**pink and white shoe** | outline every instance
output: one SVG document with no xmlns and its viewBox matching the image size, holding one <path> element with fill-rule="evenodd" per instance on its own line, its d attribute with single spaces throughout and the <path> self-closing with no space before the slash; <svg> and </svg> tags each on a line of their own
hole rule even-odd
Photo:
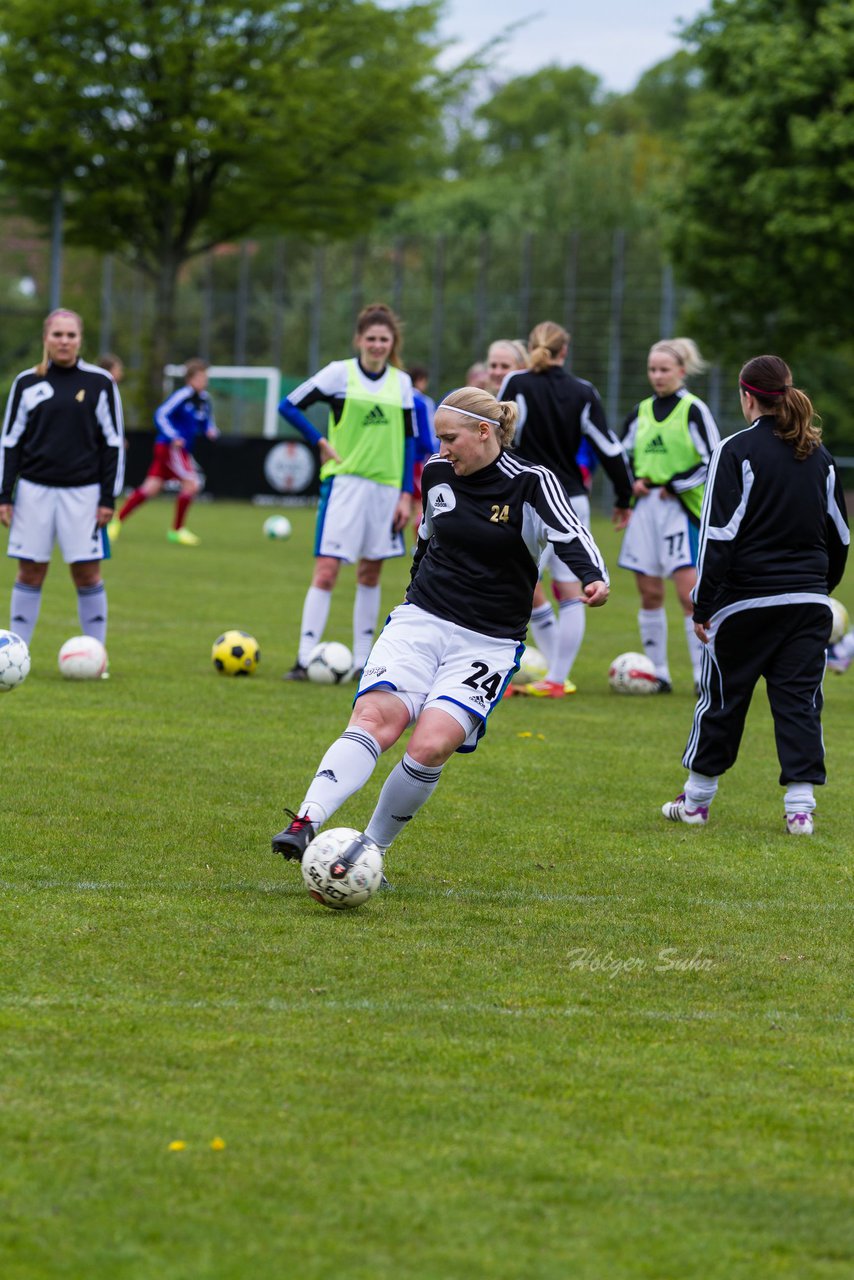
<svg viewBox="0 0 854 1280">
<path fill-rule="evenodd" d="M 786 827 L 788 834 L 797 836 L 804 835 L 812 835 L 814 831 L 814 822 L 812 813 L 803 813 L 786 814 Z"/>
<path fill-rule="evenodd" d="M 691 809 L 686 802 L 685 794 L 681 793 L 674 800 L 663 805 L 661 811 L 664 817 L 675 822 L 680 822 L 692 825 L 704 825 L 708 822 L 709 812 L 709 806 L 700 806 Z"/>
</svg>

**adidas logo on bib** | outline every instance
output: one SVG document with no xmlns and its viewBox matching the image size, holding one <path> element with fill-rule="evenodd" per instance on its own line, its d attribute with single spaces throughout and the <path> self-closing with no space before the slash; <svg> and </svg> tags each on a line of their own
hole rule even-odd
<svg viewBox="0 0 854 1280">
<path fill-rule="evenodd" d="M 363 426 L 378 425 L 387 425 L 388 420 L 383 409 L 379 404 L 375 404 L 372 410 L 363 418 Z"/>
<path fill-rule="evenodd" d="M 664 452 L 666 448 L 662 435 L 659 434 L 648 442 L 645 447 L 645 452 Z"/>
</svg>

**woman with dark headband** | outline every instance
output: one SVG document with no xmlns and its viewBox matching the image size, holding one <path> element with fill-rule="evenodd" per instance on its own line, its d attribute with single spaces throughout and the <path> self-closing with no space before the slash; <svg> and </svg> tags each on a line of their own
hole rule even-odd
<svg viewBox="0 0 854 1280">
<path fill-rule="evenodd" d="M 739 391 L 742 413 L 750 427 L 722 442 L 711 459 L 701 516 L 699 574 L 694 593 L 693 627 L 704 648 L 699 694 L 683 763 L 690 771 L 682 794 L 661 809 L 673 821 L 704 826 L 721 775 L 735 763 L 752 694 L 760 676 L 764 677 L 774 723 L 787 830 L 792 836 L 813 834 L 814 786 L 826 782 L 821 724 L 822 684 L 832 617 L 828 596 L 842 578 L 850 540 L 843 491 L 832 455 L 824 448 L 810 399 L 793 385 L 789 368 L 780 357 L 765 355 L 749 361 L 740 372 Z"/>
<path fill-rule="evenodd" d="M 647 374 L 655 395 L 639 403 L 627 419 L 623 445 L 632 460 L 634 506 L 618 560 L 619 566 L 634 571 L 641 601 L 638 619 L 643 651 L 654 664 L 660 693 L 671 691 L 664 581 L 669 577 L 674 583 L 682 610 L 695 685 L 700 675 L 701 647 L 693 632 L 691 591 L 696 580 L 697 534 L 708 461 L 720 435 L 709 408 L 683 386 L 686 378 L 706 367 L 694 342 L 686 337 L 656 342 L 649 352 Z"/>
</svg>

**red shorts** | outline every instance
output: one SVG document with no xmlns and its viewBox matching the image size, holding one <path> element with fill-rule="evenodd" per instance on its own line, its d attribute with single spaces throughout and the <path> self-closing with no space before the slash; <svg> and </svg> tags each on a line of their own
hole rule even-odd
<svg viewBox="0 0 854 1280">
<path fill-rule="evenodd" d="M 148 477 L 154 477 L 165 480 L 174 479 L 180 481 L 197 478 L 197 469 L 191 456 L 182 444 L 155 443 L 152 462 L 147 473 Z"/>
<path fill-rule="evenodd" d="M 417 504 L 422 501 L 421 478 L 425 464 L 422 462 L 415 462 L 413 469 L 413 502 Z"/>
</svg>

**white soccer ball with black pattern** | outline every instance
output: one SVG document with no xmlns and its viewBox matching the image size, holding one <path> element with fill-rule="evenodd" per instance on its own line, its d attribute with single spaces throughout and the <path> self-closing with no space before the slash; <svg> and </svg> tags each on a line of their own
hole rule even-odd
<svg viewBox="0 0 854 1280">
<path fill-rule="evenodd" d="M 325 642 L 316 646 L 309 656 L 306 666 L 308 679 L 313 682 L 327 685 L 339 683 L 346 680 L 352 668 L 353 658 L 350 649 L 344 644 L 337 642 Z"/>
<path fill-rule="evenodd" d="M 659 683 L 654 664 L 645 654 L 633 652 L 626 652 L 615 658 L 609 669 L 608 678 L 611 689 L 618 693 L 642 696 L 658 692 Z"/>
<path fill-rule="evenodd" d="M 64 678 L 76 680 L 98 679 L 106 672 L 108 661 L 107 653 L 102 643 L 92 636 L 83 635 L 70 638 L 61 647 L 58 657 L 59 669 Z"/>
<path fill-rule="evenodd" d="M 0 693 L 11 691 L 23 682 L 30 670 L 30 657 L 28 648 L 24 640 L 16 633 L 6 630 L 0 630 Z"/>
<path fill-rule="evenodd" d="M 338 910 L 358 907 L 370 899 L 380 886 L 383 874 L 383 854 L 381 849 L 354 828 L 334 828 L 322 832 L 307 846 L 302 859 L 302 875 L 311 898 L 327 907 Z M 357 849 L 351 849 L 355 841 L 359 842 Z"/>
</svg>

